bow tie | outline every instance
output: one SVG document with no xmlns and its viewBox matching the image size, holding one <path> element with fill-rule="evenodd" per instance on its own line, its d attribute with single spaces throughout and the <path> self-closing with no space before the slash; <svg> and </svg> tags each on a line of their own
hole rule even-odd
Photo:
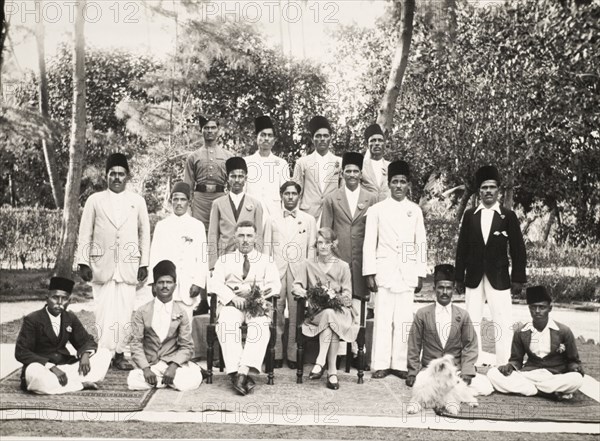
<svg viewBox="0 0 600 441">
<path fill-rule="evenodd" d="M 296 218 L 296 211 L 289 211 L 285 210 L 283 214 L 284 216 L 284 218 L 289 216 L 293 216 L 291 217 Z"/>
</svg>

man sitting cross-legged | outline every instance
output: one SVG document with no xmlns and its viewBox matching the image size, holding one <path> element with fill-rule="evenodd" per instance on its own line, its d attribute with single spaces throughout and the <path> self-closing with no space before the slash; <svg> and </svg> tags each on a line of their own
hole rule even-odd
<svg viewBox="0 0 600 441">
<path fill-rule="evenodd" d="M 573 398 L 572 394 L 582 386 L 584 374 L 573 334 L 568 327 L 551 319 L 549 315 L 552 309 L 551 299 L 544 286 L 527 287 L 526 296 L 532 320 L 514 332 L 510 358 L 508 364 L 489 370 L 487 375 L 493 386 L 498 392 L 519 394 L 527 396 L 540 395 L 562 400 Z M 527 361 L 523 360 L 527 355 Z"/>
<path fill-rule="evenodd" d="M 52 277 L 50 283 L 46 307 L 25 316 L 15 347 L 15 358 L 23 364 L 21 385 L 23 389 L 39 394 L 59 394 L 87 389 L 98 389 L 96 382 L 103 380 L 113 355 L 108 349 L 97 349 L 97 344 L 74 313 L 67 311 L 74 281 L 60 277 Z M 65 345 L 70 342 L 77 351 L 77 356 L 72 355 Z"/>
<path fill-rule="evenodd" d="M 226 369 L 232 380 L 235 390 L 244 396 L 254 388 L 254 382 L 248 374 L 251 368 L 260 372 L 270 337 L 270 329 L 271 318 L 267 315 L 252 317 L 245 311 L 246 297 L 254 284 L 260 288 L 265 299 L 279 294 L 281 287 L 277 265 L 266 255 L 255 249 L 256 227 L 252 221 L 242 221 L 236 226 L 235 235 L 237 249 L 218 258 L 212 276 L 208 281 L 209 292 L 218 295 L 219 305 L 216 331 L 221 347 Z M 245 346 L 243 346 L 240 325 L 247 323 L 248 328 Z"/>
<path fill-rule="evenodd" d="M 154 266 L 152 291 L 155 298 L 137 310 L 133 318 L 134 329 L 131 344 L 132 360 L 137 368 L 130 372 L 127 382 L 129 390 L 144 390 L 154 387 L 163 388 L 168 386 L 180 391 L 196 390 L 202 382 L 202 374 L 199 366 L 189 361 L 195 352 L 191 334 L 191 326 L 185 309 L 177 302 L 173 302 L 173 293 L 176 287 L 176 267 L 170 260 L 164 260 Z"/>
<path fill-rule="evenodd" d="M 469 315 L 467 311 L 452 304 L 452 296 L 455 288 L 454 281 L 454 269 L 452 265 L 445 264 L 436 266 L 434 270 L 434 285 L 436 296 L 436 303 L 417 310 L 410 332 L 408 344 L 408 376 L 405 382 L 409 387 L 413 386 L 421 368 L 425 368 L 433 360 L 448 354 L 452 355 L 461 373 L 461 378 L 472 388 L 475 395 L 488 395 L 493 392 L 493 388 L 485 376 L 476 373 L 474 365 L 478 356 L 477 336 L 475 332 Z"/>
</svg>

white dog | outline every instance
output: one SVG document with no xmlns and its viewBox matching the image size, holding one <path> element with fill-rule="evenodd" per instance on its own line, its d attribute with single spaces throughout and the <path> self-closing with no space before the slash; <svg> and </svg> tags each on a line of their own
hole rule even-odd
<svg viewBox="0 0 600 441">
<path fill-rule="evenodd" d="M 419 373 L 413 386 L 411 401 L 408 410 L 408 414 L 414 414 L 420 412 L 422 408 L 433 408 L 436 413 L 441 413 L 444 409 L 449 413 L 453 415 L 457 415 L 462 402 L 466 403 L 471 407 L 478 407 L 478 402 L 469 386 L 459 377 L 457 368 L 454 363 L 452 355 L 446 355 L 440 358 L 431 361 L 425 370 Z"/>
</svg>

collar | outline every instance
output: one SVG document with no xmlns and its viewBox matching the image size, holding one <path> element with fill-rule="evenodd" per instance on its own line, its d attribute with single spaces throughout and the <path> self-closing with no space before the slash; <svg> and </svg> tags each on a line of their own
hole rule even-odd
<svg viewBox="0 0 600 441">
<path fill-rule="evenodd" d="M 332 155 L 331 150 L 328 150 L 326 154 L 324 155 L 319 154 L 316 149 L 315 150 L 313 153 L 317 159 L 317 160 L 321 160 L 325 161 L 327 159 Z"/>
<path fill-rule="evenodd" d="M 406 197 L 401 201 L 397 201 L 390 195 L 388 198 L 391 203 L 396 204 L 406 204 L 408 202 L 408 198 Z"/>
<path fill-rule="evenodd" d="M 248 256 L 248 260 L 252 263 L 257 261 L 258 259 L 259 254 L 260 254 L 256 248 L 255 248 L 247 254 Z M 235 254 L 236 252 L 237 256 L 236 258 L 237 258 L 239 262 L 243 262 L 243 254 L 236 248 Z"/>
<path fill-rule="evenodd" d="M 543 332 L 547 328 L 558 331 L 560 329 L 559 328 L 556 323 L 553 319 L 549 318 L 547 325 L 545 329 L 541 331 L 539 331 L 533 326 L 532 322 L 528 322 L 521 330 L 521 332 L 531 331 L 532 332 Z"/>
<path fill-rule="evenodd" d="M 443 306 L 436 301 L 435 304 L 435 308 L 436 312 L 439 311 L 445 310 L 449 312 L 451 315 L 452 309 L 452 300 L 448 305 L 444 306 Z"/>
<path fill-rule="evenodd" d="M 127 189 L 119 193 L 116 193 L 109 189 L 107 189 L 108 192 L 110 197 L 113 198 L 124 198 L 126 193 Z"/>
<path fill-rule="evenodd" d="M 347 186 L 343 186 L 347 194 L 348 193 L 355 195 L 360 192 L 360 186 L 359 184 L 355 190 L 350 190 Z"/>
<path fill-rule="evenodd" d="M 171 218 L 174 220 L 179 221 L 183 221 L 189 219 L 187 218 L 191 218 L 191 216 L 188 211 L 182 215 L 181 216 L 177 216 L 175 213 L 171 213 Z"/>
<path fill-rule="evenodd" d="M 61 319 L 62 313 L 57 316 L 53 316 L 49 311 L 47 306 L 44 307 L 46 308 L 44 308 L 49 317 L 51 322 L 56 322 L 60 323 Z"/>
<path fill-rule="evenodd" d="M 170 315 L 173 309 L 173 300 L 170 301 L 166 303 L 164 303 L 157 298 L 155 298 L 154 301 L 154 310 L 165 311 L 167 311 Z"/>
<path fill-rule="evenodd" d="M 267 157 L 265 157 L 261 156 L 258 149 L 257 149 L 255 153 L 252 155 L 254 160 L 256 157 L 257 159 L 262 160 L 264 161 L 269 160 L 274 157 L 274 155 L 272 151 L 271 151 Z"/>
<path fill-rule="evenodd" d="M 241 193 L 237 194 L 237 195 L 231 192 L 228 193 L 231 199 L 237 204 L 238 204 L 245 195 L 245 193 L 243 190 Z"/>
<path fill-rule="evenodd" d="M 502 215 L 499 202 L 498 201 L 489 209 L 496 212 L 500 215 Z M 486 208 L 481 202 L 475 211 L 475 213 Z"/>
</svg>

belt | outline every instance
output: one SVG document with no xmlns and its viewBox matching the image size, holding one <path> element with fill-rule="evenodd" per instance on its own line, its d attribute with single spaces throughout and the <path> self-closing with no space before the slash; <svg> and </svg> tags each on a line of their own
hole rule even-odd
<svg viewBox="0 0 600 441">
<path fill-rule="evenodd" d="M 212 184 L 196 184 L 195 187 L 195 191 L 202 192 L 213 193 L 220 192 L 224 192 L 225 190 L 224 186 L 220 185 Z"/>
</svg>

